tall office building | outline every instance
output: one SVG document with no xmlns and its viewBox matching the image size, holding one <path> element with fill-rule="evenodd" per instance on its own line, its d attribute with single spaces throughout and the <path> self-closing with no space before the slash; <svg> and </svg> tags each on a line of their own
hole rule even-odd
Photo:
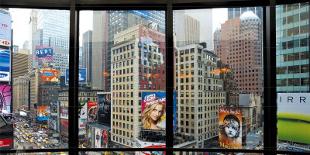
<svg viewBox="0 0 310 155">
<path fill-rule="evenodd" d="M 53 65 L 61 71 L 61 75 L 65 75 L 65 70 L 69 65 L 69 61 L 63 61 L 60 59 L 64 59 L 68 56 L 69 50 L 69 11 L 57 10 L 53 10 L 53 13 L 50 12 L 50 10 L 32 10 L 31 14 L 32 36 L 32 50 L 40 49 L 48 47 L 53 49 L 54 55 L 60 58 L 53 61 Z M 34 61 L 33 67 L 39 67 L 38 61 Z M 36 58 L 35 53 L 36 52 L 32 52 L 34 60 Z M 58 64 L 62 63 L 62 65 Z"/>
<path fill-rule="evenodd" d="M 221 25 L 220 36 L 220 48 L 216 51 L 222 63 L 227 64 L 233 73 L 233 78 L 236 83 L 239 93 L 245 93 L 254 94 L 262 96 L 263 90 L 263 76 L 262 53 L 262 25 L 261 21 L 258 16 L 251 11 L 243 13 L 239 18 L 228 19 L 225 23 Z"/>
<path fill-rule="evenodd" d="M 137 25 L 115 34 L 113 48 L 111 49 L 112 59 L 111 67 L 112 65 L 111 75 L 112 85 L 111 89 L 112 113 L 111 119 L 112 123 L 111 141 L 129 147 L 134 147 L 133 140 L 139 136 L 141 128 L 141 124 L 140 120 L 141 114 L 141 92 L 150 91 L 165 91 L 166 78 L 165 73 L 165 35 L 162 33 L 142 25 Z"/>
<path fill-rule="evenodd" d="M 217 56 L 210 51 L 206 50 L 206 43 L 202 44 L 193 44 L 179 47 L 175 54 L 176 70 L 176 79 L 175 84 L 177 93 L 178 111 L 178 131 L 182 134 L 195 137 L 196 144 L 195 148 L 204 148 L 208 139 L 215 138 L 218 134 L 218 116 L 219 106 L 225 104 L 225 93 L 223 89 L 223 81 L 220 76 L 212 73 L 217 67 Z"/>
<path fill-rule="evenodd" d="M 87 83 L 90 83 L 92 80 L 92 52 L 93 54 L 92 49 L 92 30 L 91 32 L 90 30 L 84 33 L 83 32 L 82 45 L 83 49 L 82 54 L 82 68 L 86 68 L 87 72 Z"/>
<path fill-rule="evenodd" d="M 276 46 L 277 62 L 276 64 L 277 68 L 277 92 L 310 92 L 309 81 L 309 3 L 297 3 L 299 4 L 281 5 L 277 6 L 276 13 L 277 24 L 276 29 L 276 34 L 277 48 Z"/>
<path fill-rule="evenodd" d="M 110 66 L 111 60 L 110 53 L 108 50 L 108 28 L 109 30 L 108 23 L 108 12 L 106 11 L 94 11 L 93 14 L 93 25 L 92 44 L 92 69 L 91 67 L 92 73 L 92 79 L 91 83 L 92 85 L 92 89 L 109 91 L 110 89 L 110 74 L 111 68 L 110 70 L 111 64 Z"/>
<path fill-rule="evenodd" d="M 24 76 L 28 74 L 29 55 L 28 54 L 20 53 L 13 53 L 12 56 L 13 54 L 12 63 L 12 77 L 13 79 L 18 77 L 20 76 Z"/>
<path fill-rule="evenodd" d="M 21 109 L 28 110 L 29 106 L 29 77 L 25 76 L 18 76 L 20 77 L 13 78 L 13 110 L 17 112 L 17 110 Z"/>
<path fill-rule="evenodd" d="M 228 8 L 228 19 L 231 19 L 240 17 L 244 12 L 251 11 L 255 14 L 262 20 L 263 20 L 263 7 L 243 7 L 241 8 Z"/>
<path fill-rule="evenodd" d="M 191 44 L 199 43 L 200 39 L 200 22 L 196 19 L 186 14 L 185 15 L 185 11 L 176 11 L 174 15 L 174 32 L 176 35 L 176 46 L 178 47 Z"/>
<path fill-rule="evenodd" d="M 104 91 L 110 91 L 111 89 L 111 76 L 108 74 L 111 73 L 111 54 L 110 52 L 113 45 L 114 35 L 130 27 L 140 24 L 146 25 L 147 27 L 155 29 L 163 33 L 165 32 L 165 12 L 161 11 L 149 11 L 137 10 L 133 10 L 131 11 L 109 11 L 108 14 L 108 46 L 107 53 L 105 56 L 107 61 L 103 74 L 107 76 L 105 76 L 106 80 L 105 87 Z"/>
</svg>

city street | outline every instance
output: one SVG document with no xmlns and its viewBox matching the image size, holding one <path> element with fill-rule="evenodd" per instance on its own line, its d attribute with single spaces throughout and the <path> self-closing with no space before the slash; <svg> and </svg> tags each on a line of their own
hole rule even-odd
<svg viewBox="0 0 310 155">
<path fill-rule="evenodd" d="M 63 144 L 59 139 L 59 133 L 49 129 L 41 128 L 40 125 L 39 125 L 35 123 L 31 123 L 31 125 L 27 124 L 29 123 L 26 119 L 21 117 L 17 117 L 16 119 L 14 131 L 14 140 L 15 148 L 18 149 L 35 149 L 56 148 L 66 148 L 68 144 Z M 58 135 L 58 137 L 53 137 L 53 135 Z"/>
</svg>

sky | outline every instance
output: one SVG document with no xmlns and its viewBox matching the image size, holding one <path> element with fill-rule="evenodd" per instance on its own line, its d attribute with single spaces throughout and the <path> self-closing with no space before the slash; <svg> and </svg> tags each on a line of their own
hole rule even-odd
<svg viewBox="0 0 310 155">
<path fill-rule="evenodd" d="M 31 41 L 31 25 L 29 24 L 31 9 L 12 9 L 8 10 L 10 11 L 12 17 L 13 39 L 14 45 L 18 45 L 21 49 L 23 45 L 23 44 L 26 40 Z M 195 10 L 187 10 L 186 13 L 200 21 L 202 26 L 201 27 L 202 34 L 210 33 L 210 31 L 205 31 L 207 30 L 203 29 L 205 25 L 209 24 L 210 20 L 212 20 L 212 32 L 213 34 L 214 30 L 227 20 L 227 10 L 228 9 L 225 8 L 221 9 L 212 9 L 212 18 L 206 19 L 205 11 L 203 9 Z M 93 16 L 92 11 L 82 11 L 80 14 L 80 34 L 79 39 L 80 37 L 80 44 L 82 40 L 82 34 L 85 32 L 93 29 L 92 22 L 93 18 L 91 17 Z M 204 40 L 203 38 L 202 36 L 202 40 Z"/>
</svg>

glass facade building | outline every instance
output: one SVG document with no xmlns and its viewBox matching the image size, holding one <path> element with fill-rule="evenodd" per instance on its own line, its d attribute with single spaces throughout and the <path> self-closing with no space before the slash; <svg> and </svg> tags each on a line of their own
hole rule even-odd
<svg viewBox="0 0 310 155">
<path fill-rule="evenodd" d="M 277 92 L 292 92 L 296 93 L 301 92 L 310 92 L 309 81 L 309 17 L 309 3 L 301 3 L 299 4 L 283 5 L 277 6 L 276 11 L 277 15 L 276 17 L 277 21 L 276 34 L 276 40 L 277 44 L 276 48 L 277 60 L 276 64 L 277 66 Z"/>
</svg>

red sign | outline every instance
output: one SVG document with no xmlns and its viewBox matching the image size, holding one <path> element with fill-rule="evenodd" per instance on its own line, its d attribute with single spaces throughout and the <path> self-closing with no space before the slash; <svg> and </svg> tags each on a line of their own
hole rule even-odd
<svg viewBox="0 0 310 155">
<path fill-rule="evenodd" d="M 13 141 L 14 140 L 10 138 L 6 138 L 4 139 L 0 139 L 0 147 L 8 147 L 12 146 Z"/>
</svg>

